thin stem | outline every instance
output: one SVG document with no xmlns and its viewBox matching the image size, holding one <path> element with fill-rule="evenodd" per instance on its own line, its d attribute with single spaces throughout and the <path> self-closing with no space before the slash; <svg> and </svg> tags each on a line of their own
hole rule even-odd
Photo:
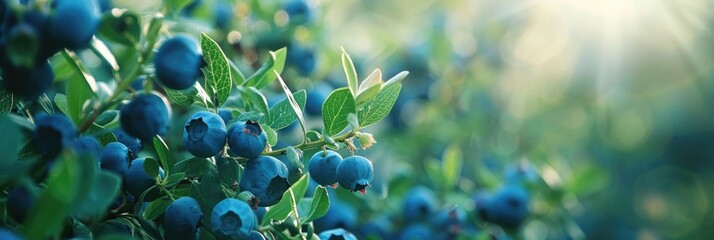
<svg viewBox="0 0 714 240">
<path fill-rule="evenodd" d="M 317 141 L 311 142 L 303 143 L 293 146 L 293 148 L 298 149 L 305 151 L 319 149 L 323 148 L 323 147 L 331 144 L 326 141 L 323 139 Z M 334 137 L 335 142 L 343 142 L 348 139 L 353 137 L 356 135 L 356 131 L 351 131 L 335 138 Z M 279 155 L 286 154 L 288 148 L 284 148 L 275 150 L 264 153 L 261 155 L 275 156 Z"/>
</svg>

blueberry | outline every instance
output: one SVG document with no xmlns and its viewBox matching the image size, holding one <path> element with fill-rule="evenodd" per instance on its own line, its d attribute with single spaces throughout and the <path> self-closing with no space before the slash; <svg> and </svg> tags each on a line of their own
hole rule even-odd
<svg viewBox="0 0 714 240">
<path fill-rule="evenodd" d="M 131 154 L 130 159 L 134 159 L 142 149 L 142 145 L 140 140 L 127 134 L 121 129 L 119 129 L 113 132 L 113 133 L 117 140 L 119 142 L 125 145 L 130 151 L 131 149 Z"/>
<path fill-rule="evenodd" d="M 291 44 L 287 49 L 286 64 L 295 67 L 301 75 L 306 76 L 311 74 L 314 72 L 316 65 L 316 56 L 313 50 L 307 48 L 296 44 Z"/>
<path fill-rule="evenodd" d="M 231 21 L 233 17 L 233 6 L 225 2 L 217 2 L 214 7 L 214 11 L 215 21 L 216 26 L 221 29 L 228 29 L 230 26 Z"/>
<path fill-rule="evenodd" d="M 249 237 L 248 235 L 248 240 L 264 240 L 266 239 L 260 232 L 253 230 L 250 233 Z"/>
<path fill-rule="evenodd" d="M 13 231 L 9 229 L 2 227 L 0 227 L 0 239 L 9 240 L 22 240 L 23 238 L 19 235 Z"/>
<path fill-rule="evenodd" d="M 262 222 L 263 217 L 267 211 L 265 207 L 258 207 L 258 208 L 254 210 L 254 212 L 256 216 L 258 221 L 256 222 Z"/>
<path fill-rule="evenodd" d="M 131 102 L 121 108 L 120 113 L 120 121 L 122 129 L 131 136 L 147 141 L 151 141 L 154 136 L 158 134 L 160 135 L 166 132 L 168 123 L 170 118 L 170 107 L 167 102 L 163 97 L 156 94 L 139 94 Z"/>
<path fill-rule="evenodd" d="M 288 14 L 290 23 L 292 25 L 301 25 L 306 24 L 310 22 L 312 17 L 311 9 L 304 0 L 291 0 L 282 8 Z"/>
<path fill-rule="evenodd" d="M 124 173 L 124 179 L 126 188 L 129 193 L 135 196 L 141 196 L 142 193 L 156 184 L 156 179 L 145 172 L 144 167 L 144 158 L 132 160 L 128 170 Z M 154 188 L 146 194 L 143 200 L 145 202 L 153 201 L 160 196 L 160 192 L 158 188 Z M 164 175 L 164 170 L 159 166 L 159 172 L 161 177 L 165 176 Z"/>
<path fill-rule="evenodd" d="M 206 158 L 214 156 L 221 152 L 226 144 L 227 133 L 225 124 L 221 117 L 213 113 L 205 111 L 201 111 L 192 115 L 185 124 L 183 135 L 183 142 L 189 152 L 195 156 L 198 157 Z"/>
<path fill-rule="evenodd" d="M 54 11 L 49 20 L 48 33 L 50 39 L 61 48 L 66 48 L 76 50 L 86 48 L 90 42 L 99 24 L 99 19 L 98 6 L 94 0 L 62 0 L 52 2 L 56 5 Z"/>
<path fill-rule="evenodd" d="M 305 109 L 306 113 L 310 115 L 317 116 L 321 116 L 322 112 L 322 106 L 324 102 L 332 91 L 331 87 L 324 83 L 317 83 L 307 94 L 307 99 Z"/>
<path fill-rule="evenodd" d="M 51 159 L 57 156 L 65 146 L 69 146 L 73 142 L 76 137 L 76 131 L 74 125 L 66 116 L 59 114 L 48 115 L 42 112 L 35 117 L 35 124 L 36 126 L 32 136 L 32 140 L 35 146 L 42 155 L 48 159 Z"/>
<path fill-rule="evenodd" d="M 112 0 L 97 0 L 98 4 L 99 4 L 99 8 L 101 12 L 106 12 L 110 10 L 111 10 L 113 5 Z"/>
<path fill-rule="evenodd" d="M 232 119 L 233 119 L 232 115 L 232 111 L 229 109 L 223 108 L 219 108 L 218 113 L 218 114 L 227 126 Z"/>
<path fill-rule="evenodd" d="M 353 234 L 341 228 L 337 228 L 330 230 L 324 231 L 319 234 L 320 239 L 325 240 L 357 240 L 357 237 Z"/>
<path fill-rule="evenodd" d="M 319 232 L 331 229 L 340 228 L 351 230 L 355 227 L 358 219 L 358 214 L 356 210 L 350 205 L 339 200 L 335 199 L 331 199 L 329 208 L 326 214 L 322 217 L 317 219 L 313 222 L 316 232 Z"/>
<path fill-rule="evenodd" d="M 142 77 L 135 79 L 130 85 L 130 86 L 133 90 L 138 91 L 143 90 L 143 87 L 145 79 L 144 77 Z"/>
<path fill-rule="evenodd" d="M 405 218 L 410 221 L 421 220 L 432 215 L 436 206 L 436 199 L 432 190 L 423 186 L 416 186 L 409 190 L 405 197 L 403 205 L 403 214 Z"/>
<path fill-rule="evenodd" d="M 101 154 L 100 159 L 100 165 L 102 169 L 116 173 L 122 175 L 126 173 L 129 169 L 129 163 L 131 159 L 131 153 L 129 149 L 123 144 L 118 142 L 113 142 L 106 145 Z"/>
<path fill-rule="evenodd" d="M 26 218 L 31 208 L 35 207 L 36 197 L 29 190 L 21 186 L 19 186 L 12 189 L 8 194 L 6 205 L 7 211 L 9 216 L 18 223 L 22 223 Z"/>
<path fill-rule="evenodd" d="M 3 68 L 2 74 L 4 87 L 18 97 L 28 100 L 35 100 L 46 91 L 50 88 L 54 78 L 54 73 L 48 61 L 42 61 L 31 68 L 21 67 L 14 67 L 8 66 Z"/>
<path fill-rule="evenodd" d="M 344 159 L 337 167 L 337 177 L 340 186 L 349 190 L 354 191 L 366 192 L 366 187 L 370 186 L 372 180 L 374 176 L 372 163 L 364 157 L 355 155 Z"/>
<path fill-rule="evenodd" d="M 310 158 L 309 169 L 310 176 L 316 182 L 321 185 L 331 185 L 337 183 L 337 168 L 339 164 L 343 161 L 342 157 L 336 152 L 331 150 L 327 150 L 325 151 L 319 151 L 313 155 L 311 159 Z"/>
<path fill-rule="evenodd" d="M 407 227 L 400 232 L 398 240 L 423 240 L 432 239 L 434 235 L 433 231 L 427 226 L 422 224 L 412 224 Z"/>
<path fill-rule="evenodd" d="M 90 136 L 82 136 L 75 140 L 73 147 L 75 151 L 79 154 L 87 154 L 94 157 L 99 157 L 102 151 L 102 147 L 98 140 L 94 137 Z"/>
<path fill-rule="evenodd" d="M 240 191 L 248 191 L 254 194 L 259 200 L 258 206 L 263 207 L 271 206 L 279 202 L 283 194 L 290 186 L 288 179 L 288 170 L 284 163 L 274 157 L 268 156 L 262 156 L 247 162 L 239 183 Z"/>
<path fill-rule="evenodd" d="M 228 130 L 228 145 L 232 153 L 241 157 L 252 159 L 258 157 L 267 146 L 267 136 L 258 123 L 253 121 L 249 121 L 245 122 L 237 122 Z"/>
<path fill-rule="evenodd" d="M 456 239 L 460 234 L 468 225 L 466 224 L 467 219 L 466 212 L 461 208 L 454 208 L 452 209 L 445 209 L 438 211 L 435 215 L 431 220 L 431 224 L 435 229 L 439 229 L 441 230 L 439 234 L 441 235 L 443 239 Z"/>
<path fill-rule="evenodd" d="M 193 38 L 186 35 L 177 35 L 165 41 L 158 50 L 154 57 L 155 70 L 158 81 L 164 86 L 171 89 L 179 90 L 186 89 L 194 85 L 201 73 L 200 69 L 202 62 L 202 58 L 200 54 L 197 41 Z"/>
<path fill-rule="evenodd" d="M 212 231 L 218 239 L 246 239 L 251 233 L 257 223 L 255 215 L 249 205 L 245 202 L 231 198 L 226 198 L 214 206 L 211 217 L 211 221 Z"/>
<path fill-rule="evenodd" d="M 164 238 L 168 239 L 197 239 L 197 230 L 203 214 L 197 201 L 193 198 L 186 196 L 177 199 L 166 208 L 163 224 L 165 232 Z"/>
<path fill-rule="evenodd" d="M 516 185 L 511 184 L 505 186 L 500 189 L 490 197 L 477 202 L 477 209 L 479 214 L 482 219 L 499 225 L 505 228 L 512 229 L 518 228 L 525 220 L 529 214 L 529 196 L 525 189 Z"/>
</svg>

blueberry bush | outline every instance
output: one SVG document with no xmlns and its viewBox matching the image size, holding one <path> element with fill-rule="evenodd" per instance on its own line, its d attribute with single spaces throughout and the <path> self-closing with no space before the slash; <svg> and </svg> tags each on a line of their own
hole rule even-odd
<svg viewBox="0 0 714 240">
<path fill-rule="evenodd" d="M 375 1 L 263 0 L 0 0 L 0 239 L 328 239 L 470 240 L 475 239 L 712 239 L 714 223 L 712 164 L 714 79 L 712 8 L 705 0 L 655 1 L 583 0 L 579 1 L 407 0 Z"/>
</svg>

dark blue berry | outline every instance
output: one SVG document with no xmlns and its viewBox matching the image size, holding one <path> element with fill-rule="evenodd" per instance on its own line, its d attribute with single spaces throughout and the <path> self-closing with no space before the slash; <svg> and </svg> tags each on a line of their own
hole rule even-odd
<svg viewBox="0 0 714 240">
<path fill-rule="evenodd" d="M 4 228 L 0 228 L 0 239 L 7 240 L 21 240 L 24 238 L 14 232 L 9 229 Z"/>
<path fill-rule="evenodd" d="M 8 215 L 14 220 L 19 223 L 23 223 L 25 220 L 30 210 L 30 209 L 34 207 L 36 201 L 36 197 L 30 191 L 24 187 L 19 186 L 14 188 L 9 192 L 6 204 Z"/>
<path fill-rule="evenodd" d="M 140 140 L 127 134 L 121 129 L 119 129 L 113 132 L 113 133 L 117 140 L 119 142 L 123 144 L 128 148 L 131 150 L 131 154 L 130 159 L 134 159 L 142 149 L 142 145 Z"/>
<path fill-rule="evenodd" d="M 316 56 L 313 50 L 307 48 L 303 46 L 295 44 L 291 44 L 287 49 L 286 64 L 295 68 L 301 75 L 305 76 L 309 75 L 313 73 L 316 67 Z"/>
<path fill-rule="evenodd" d="M 153 176 L 149 176 L 144 169 L 144 158 L 139 158 L 131 161 L 129 169 L 125 172 L 124 176 L 125 184 L 127 191 L 131 194 L 135 196 L 141 196 L 143 192 L 144 192 L 156 184 L 156 180 Z M 145 195 L 143 201 L 146 202 L 152 201 L 160 196 L 160 192 L 158 188 L 154 188 Z M 164 170 L 159 166 L 159 172 L 162 178 L 164 174 Z"/>
<path fill-rule="evenodd" d="M 177 199 L 166 208 L 163 224 L 165 232 L 164 239 L 175 239 L 180 240 L 197 239 L 197 230 L 203 214 L 197 201 L 193 198 L 186 196 Z"/>
<path fill-rule="evenodd" d="M 322 112 L 322 106 L 324 102 L 332 91 L 331 87 L 324 83 L 317 83 L 307 94 L 307 99 L 305 109 L 306 113 L 310 115 L 317 116 L 321 116 Z"/>
<path fill-rule="evenodd" d="M 519 227 L 529 215 L 529 196 L 525 189 L 517 185 L 510 184 L 503 187 L 491 196 L 478 202 L 477 203 L 477 210 L 482 219 L 499 225 L 505 228 L 514 229 Z"/>
<path fill-rule="evenodd" d="M 284 163 L 274 157 L 268 156 L 262 156 L 255 159 L 248 161 L 241 177 L 239 185 L 241 191 L 248 191 L 254 194 L 259 200 L 258 206 L 263 207 L 271 206 L 279 202 L 283 194 L 290 186 L 288 179 L 288 170 Z"/>
<path fill-rule="evenodd" d="M 50 88 L 54 78 L 54 73 L 48 61 L 41 61 L 31 68 L 23 67 L 16 67 L 8 66 L 3 68 L 2 74 L 4 87 L 18 97 L 28 100 L 35 100 L 46 91 Z"/>
<path fill-rule="evenodd" d="M 319 235 L 320 239 L 325 240 L 357 240 L 357 237 L 353 234 L 341 228 L 335 228 L 337 229 L 333 229 L 321 232 Z"/>
<path fill-rule="evenodd" d="M 35 116 L 35 130 L 33 133 L 32 140 L 40 153 L 47 159 L 52 159 L 58 155 L 62 150 L 63 148 L 72 144 L 76 136 L 76 131 L 74 125 L 66 116 L 59 114 L 55 114 L 49 115 L 42 113 Z"/>
<path fill-rule="evenodd" d="M 186 89 L 194 85 L 197 79 L 201 74 L 200 68 L 202 63 L 202 58 L 200 54 L 197 41 L 193 38 L 186 35 L 177 35 L 167 40 L 163 43 L 154 57 L 155 70 L 158 81 L 164 86 L 171 89 L 179 90 Z"/>
<path fill-rule="evenodd" d="M 316 182 L 321 185 L 331 185 L 337 183 L 337 168 L 340 163 L 344 160 L 337 152 L 330 150 L 324 151 L 319 151 L 313 155 L 311 159 L 310 158 L 309 169 L 310 177 Z"/>
<path fill-rule="evenodd" d="M 312 17 L 311 9 L 304 0 L 290 0 L 282 9 L 288 14 L 290 23 L 292 25 L 301 25 L 306 24 L 310 22 Z"/>
<path fill-rule="evenodd" d="M 264 240 L 266 239 L 260 232 L 253 230 L 252 230 L 248 238 L 248 240 Z"/>
<path fill-rule="evenodd" d="M 314 223 L 315 231 L 318 232 L 337 228 L 341 228 L 350 230 L 355 227 L 358 219 L 358 214 L 356 210 L 352 206 L 337 199 L 331 198 L 330 201 L 330 206 L 327 212 L 323 217 L 317 219 L 312 223 Z"/>
<path fill-rule="evenodd" d="M 91 40 L 99 24 L 99 13 L 97 3 L 93 0 L 62 0 L 53 2 L 56 6 L 49 20 L 48 33 L 50 39 L 61 48 L 66 48 L 76 50 L 86 48 Z"/>
<path fill-rule="evenodd" d="M 232 119 L 233 119 L 232 115 L 232 111 L 229 109 L 223 108 L 219 108 L 218 113 L 218 114 L 222 119 L 227 126 Z"/>
<path fill-rule="evenodd" d="M 99 157 L 102 151 L 102 147 L 98 140 L 94 137 L 90 136 L 82 136 L 75 140 L 73 147 L 75 151 L 79 154 L 87 154 L 93 157 Z"/>
<path fill-rule="evenodd" d="M 189 152 L 195 156 L 198 157 L 206 158 L 214 156 L 221 152 L 226 144 L 227 133 L 225 124 L 221 117 L 213 113 L 205 111 L 201 111 L 194 114 L 188 119 L 184 126 L 183 138 L 183 142 Z"/>
<path fill-rule="evenodd" d="M 437 205 L 435 196 L 433 191 L 427 187 L 421 186 L 416 186 L 409 190 L 405 197 L 403 205 L 403 214 L 405 218 L 409 221 L 415 221 L 424 219 L 432 214 Z"/>
<path fill-rule="evenodd" d="M 113 142 L 106 145 L 101 154 L 100 159 L 100 165 L 103 170 L 111 171 L 120 175 L 124 174 L 128 171 L 129 167 L 129 163 L 131 159 L 131 152 L 126 146 L 121 143 L 117 142 Z"/>
<path fill-rule="evenodd" d="M 424 240 L 431 239 L 435 236 L 433 232 L 428 226 L 421 224 L 413 224 L 403 229 L 399 235 L 399 240 Z"/>
<path fill-rule="evenodd" d="M 255 215 L 250 207 L 246 202 L 231 198 L 226 198 L 214 206 L 211 217 L 211 230 L 218 239 L 246 239 L 251 233 L 257 223 Z"/>
<path fill-rule="evenodd" d="M 362 156 L 352 156 L 344 159 L 337 167 L 337 177 L 340 186 L 354 192 L 355 191 L 366 192 L 366 187 L 370 186 L 372 180 L 374 176 L 373 167 L 371 162 Z"/>
<path fill-rule="evenodd" d="M 267 136 L 258 123 L 253 121 L 248 121 L 246 122 L 237 122 L 228 130 L 228 145 L 232 153 L 238 156 L 251 159 L 259 156 L 263 152 L 267 145 Z"/>
<path fill-rule="evenodd" d="M 160 135 L 165 133 L 167 129 L 170 116 L 170 107 L 164 98 L 156 94 L 139 94 L 131 102 L 121 108 L 120 113 L 120 121 L 122 129 L 128 134 L 142 140 L 149 141 L 158 134 Z"/>
</svg>

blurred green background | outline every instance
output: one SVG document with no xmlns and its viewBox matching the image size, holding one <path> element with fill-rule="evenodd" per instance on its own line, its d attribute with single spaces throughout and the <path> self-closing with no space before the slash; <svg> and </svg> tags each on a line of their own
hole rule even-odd
<svg viewBox="0 0 714 240">
<path fill-rule="evenodd" d="M 460 150 L 464 166 L 456 189 L 440 189 L 443 204 L 457 203 L 470 210 L 474 208 L 463 198 L 482 189 L 494 189 L 500 185 L 502 172 L 514 165 L 533 166 L 542 182 L 533 186 L 532 216 L 523 228 L 523 237 L 530 239 L 578 238 L 605 239 L 714 239 L 714 212 L 709 202 L 714 198 L 714 32 L 714 2 L 703 0 L 601 0 L 407 1 L 344 0 L 340 1 L 307 1 L 315 19 L 307 26 L 288 27 L 285 13 L 279 10 L 284 1 L 235 1 L 232 27 L 212 35 L 236 51 L 232 58 L 244 67 L 256 66 L 257 57 L 289 42 L 297 43 L 315 51 L 317 63 L 314 73 L 302 75 L 288 69 L 286 79 L 295 89 L 312 88 L 322 81 L 344 82 L 344 75 L 339 71 L 341 46 L 352 55 L 361 80 L 379 66 L 387 79 L 401 70 L 410 71 L 399 100 L 386 124 L 372 127 L 379 145 L 368 152 L 378 174 L 374 195 L 365 196 L 374 212 L 380 206 L 394 210 L 401 201 L 400 196 L 411 183 L 436 186 L 433 168 L 449 145 Z M 138 0 L 118 0 L 114 5 L 155 12 L 160 1 Z M 196 23 L 184 31 L 205 31 L 212 12 L 199 12 L 195 14 Z M 266 43 L 286 37 L 291 40 Z"/>
</svg>

